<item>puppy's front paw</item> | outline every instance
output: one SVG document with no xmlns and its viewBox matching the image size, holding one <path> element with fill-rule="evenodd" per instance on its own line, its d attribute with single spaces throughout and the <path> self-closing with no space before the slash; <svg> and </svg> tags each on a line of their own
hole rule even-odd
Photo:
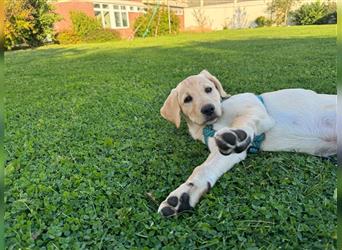
<svg viewBox="0 0 342 250">
<path fill-rule="evenodd" d="M 163 216 L 168 217 L 174 216 L 182 212 L 188 211 L 192 211 L 202 195 L 207 192 L 208 192 L 211 186 L 209 181 L 206 186 L 201 186 L 195 185 L 191 183 L 185 183 L 179 186 L 177 189 L 170 193 L 168 197 L 159 205 L 158 213 L 161 213 Z"/>
<path fill-rule="evenodd" d="M 184 211 L 189 211 L 193 210 L 193 208 L 190 204 L 190 197 L 188 193 L 184 192 L 180 196 L 174 195 L 170 195 L 166 200 L 162 202 L 158 210 L 158 212 L 162 214 L 163 216 L 168 217 L 174 216 Z"/>
<path fill-rule="evenodd" d="M 244 130 L 240 129 L 226 129 L 218 132 L 215 137 L 215 140 L 221 154 L 226 155 L 228 155 L 232 153 L 240 153 L 246 150 L 249 146 L 252 140 L 251 138 Z"/>
</svg>

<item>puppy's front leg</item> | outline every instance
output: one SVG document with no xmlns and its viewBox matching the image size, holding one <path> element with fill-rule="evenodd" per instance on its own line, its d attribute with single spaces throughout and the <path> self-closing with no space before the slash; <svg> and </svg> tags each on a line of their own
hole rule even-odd
<svg viewBox="0 0 342 250">
<path fill-rule="evenodd" d="M 270 118 L 264 110 L 254 109 L 250 109 L 245 115 L 236 117 L 232 123 L 230 127 L 226 127 L 219 130 L 215 135 L 215 141 L 222 155 L 229 155 L 233 153 L 240 153 L 247 150 L 256 135 L 264 132 L 269 129 L 274 125 L 274 121 Z"/>
<path fill-rule="evenodd" d="M 188 178 L 186 182 L 181 185 L 176 189 L 172 192 L 169 195 L 161 204 L 159 207 L 158 212 L 165 216 L 173 216 L 183 211 L 188 210 L 192 210 L 198 202 L 200 198 L 204 193 L 208 192 L 210 188 L 214 186 L 219 177 L 229 170 L 237 163 L 246 158 L 246 151 L 239 154 L 232 154 L 228 156 L 222 155 L 216 148 L 210 154 L 206 161 L 202 164 L 194 169 L 192 175 Z"/>
</svg>

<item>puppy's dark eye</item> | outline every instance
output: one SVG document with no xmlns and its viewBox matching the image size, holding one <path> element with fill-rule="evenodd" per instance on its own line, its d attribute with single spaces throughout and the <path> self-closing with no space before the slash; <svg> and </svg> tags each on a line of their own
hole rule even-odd
<svg viewBox="0 0 342 250">
<path fill-rule="evenodd" d="M 205 90 L 206 93 L 208 93 L 212 92 L 212 88 L 210 87 L 206 87 Z"/>
<path fill-rule="evenodd" d="M 191 96 L 187 96 L 184 100 L 184 103 L 188 103 L 192 101 L 192 97 Z"/>
</svg>

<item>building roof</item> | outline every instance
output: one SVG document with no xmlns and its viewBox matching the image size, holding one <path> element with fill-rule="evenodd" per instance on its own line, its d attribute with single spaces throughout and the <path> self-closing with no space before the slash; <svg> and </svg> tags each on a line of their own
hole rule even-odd
<svg viewBox="0 0 342 250">
<path fill-rule="evenodd" d="M 234 3 L 234 0 L 142 0 L 143 3 L 147 5 L 155 5 L 158 3 L 162 5 L 166 5 L 168 4 L 172 7 L 180 7 L 184 8 L 189 7 L 199 7 L 201 6 L 201 2 L 203 2 L 203 6 L 220 5 L 225 4 Z M 261 1 L 259 0 L 236 0 L 236 2 L 255 1 Z M 272 1 L 270 0 L 263 0 L 266 1 Z"/>
<path fill-rule="evenodd" d="M 122 5 L 137 6 L 142 7 L 146 7 L 141 1 L 137 0 L 55 0 L 52 2 L 83 2 L 100 3 L 109 3 Z"/>
<path fill-rule="evenodd" d="M 187 0 L 142 0 L 143 3 L 147 5 L 154 5 L 159 4 L 167 6 L 168 4 L 171 7 L 180 7 L 185 8 L 183 7 L 188 7 Z"/>
<path fill-rule="evenodd" d="M 207 1 L 209 0 L 203 0 L 203 6 L 212 5 L 223 4 L 229 2 L 234 2 L 234 0 L 213 0 Z M 187 3 L 188 3 L 188 7 L 200 7 L 201 5 L 201 0 L 188 0 Z"/>
<path fill-rule="evenodd" d="M 137 6 L 142 7 L 146 7 L 146 5 L 153 5 L 160 4 L 165 6 L 168 5 L 171 7 L 185 8 L 188 7 L 199 7 L 201 6 L 201 2 L 203 2 L 203 6 L 221 5 L 223 4 L 234 3 L 235 0 L 55 0 L 53 1 L 62 2 L 81 2 L 104 3 L 109 3 L 125 5 Z M 259 0 L 236 0 L 237 4 L 238 2 L 255 1 L 261 1 Z M 269 0 L 263 0 L 266 1 L 271 1 Z"/>
</svg>

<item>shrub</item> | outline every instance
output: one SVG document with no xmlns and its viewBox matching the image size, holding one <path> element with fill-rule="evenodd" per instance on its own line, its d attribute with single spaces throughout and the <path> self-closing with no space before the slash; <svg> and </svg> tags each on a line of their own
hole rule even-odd
<svg viewBox="0 0 342 250">
<path fill-rule="evenodd" d="M 291 13 L 291 16 L 294 23 L 300 25 L 323 24 L 332 23 L 336 23 L 336 3 L 335 5 L 332 3 L 328 3 L 328 4 L 317 1 L 317 2 L 302 5 L 299 9 Z"/>
<path fill-rule="evenodd" d="M 81 37 L 86 37 L 87 35 L 95 30 L 99 30 L 103 28 L 100 22 L 94 18 L 89 16 L 82 12 L 78 11 L 70 11 L 70 16 L 72 23 L 74 33 L 80 36 Z"/>
<path fill-rule="evenodd" d="M 82 12 L 70 12 L 73 30 L 69 31 L 62 32 L 57 35 L 57 39 L 60 44 L 74 44 L 84 42 L 102 42 L 116 40 L 120 39 L 119 33 L 113 30 L 107 29 L 103 29 L 100 22 L 94 18 L 88 16 Z"/>
<path fill-rule="evenodd" d="M 4 44 L 6 49 L 11 49 L 20 44 L 24 43 L 28 44 L 29 42 L 31 30 L 33 29 L 33 25 L 32 6 L 30 6 L 28 0 L 20 0 L 16 1 L 6 0 L 5 3 L 5 27 L 4 31 L 5 39 Z"/>
<path fill-rule="evenodd" d="M 134 24 L 134 28 L 136 31 L 136 35 L 140 37 L 147 36 L 155 36 L 169 34 L 168 13 L 167 9 L 163 8 L 159 8 L 153 17 L 154 10 L 150 9 L 143 15 L 137 18 Z M 170 15 L 171 29 L 172 33 L 174 34 L 179 32 L 179 18 L 171 11 Z M 150 22 L 150 27 L 149 25 Z"/>
<path fill-rule="evenodd" d="M 63 32 L 58 33 L 56 38 L 59 43 L 62 44 L 76 44 L 81 42 L 81 37 L 72 31 L 65 31 Z"/>
<path fill-rule="evenodd" d="M 327 14 L 323 17 L 319 19 L 314 23 L 317 24 L 336 24 L 337 22 L 337 13 L 336 2 L 329 2 L 325 4 L 326 12 Z"/>
<path fill-rule="evenodd" d="M 9 50 L 18 47 L 22 47 L 23 45 L 31 47 L 43 44 L 49 37 L 53 38 L 53 24 L 59 17 L 53 12 L 51 4 L 50 6 L 47 0 L 5 0 L 5 23 L 4 30 L 5 44 L 5 49 Z"/>
<path fill-rule="evenodd" d="M 44 42 L 47 40 L 52 39 L 54 35 L 54 31 L 53 26 L 55 22 L 61 19 L 61 17 L 57 15 L 57 14 L 53 12 L 53 6 L 49 4 L 50 0 L 29 0 L 34 10 L 32 14 L 34 18 L 35 22 L 34 23 L 34 31 L 35 35 L 34 37 L 40 42 Z"/>
<path fill-rule="evenodd" d="M 298 1 L 299 0 L 272 0 L 270 4 L 268 6 L 268 10 L 271 12 L 272 16 L 272 22 L 273 22 L 278 25 L 285 24 L 287 24 L 288 20 L 288 16 L 290 12 L 290 10 L 294 4 L 294 3 Z"/>
<path fill-rule="evenodd" d="M 120 38 L 120 36 L 118 32 L 114 30 L 108 29 L 99 29 L 89 32 L 87 36 L 83 37 L 82 41 L 85 42 L 103 42 L 115 40 L 119 40 Z"/>
<path fill-rule="evenodd" d="M 260 17 L 256 18 L 255 23 L 256 23 L 258 27 L 269 26 L 272 24 L 272 21 L 269 19 L 263 16 L 258 16 Z"/>
<path fill-rule="evenodd" d="M 337 22 L 337 11 L 333 11 L 335 12 L 330 13 L 319 19 L 314 23 L 316 24 L 336 24 Z"/>
</svg>

